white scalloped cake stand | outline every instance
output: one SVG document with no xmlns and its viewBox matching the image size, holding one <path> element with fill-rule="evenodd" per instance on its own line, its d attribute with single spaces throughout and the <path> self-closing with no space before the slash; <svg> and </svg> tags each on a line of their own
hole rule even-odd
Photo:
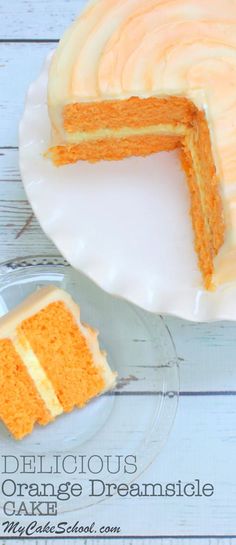
<svg viewBox="0 0 236 545">
<path fill-rule="evenodd" d="M 189 212 L 189 200 L 185 180 L 176 153 L 161 153 L 145 158 L 133 158 L 118 162 L 101 162 L 93 165 L 82 162 L 56 169 L 43 155 L 50 142 L 50 127 L 47 110 L 46 95 L 50 54 L 39 78 L 31 86 L 28 92 L 24 114 L 20 126 L 20 168 L 26 192 L 33 209 L 44 231 L 53 241 L 70 264 L 87 275 L 106 291 L 125 298 L 150 311 L 177 315 L 187 319 L 201 321 L 221 319 L 236 319 L 236 283 L 223 286 L 214 293 L 208 293 L 203 290 L 193 246 L 193 237 Z"/>
</svg>

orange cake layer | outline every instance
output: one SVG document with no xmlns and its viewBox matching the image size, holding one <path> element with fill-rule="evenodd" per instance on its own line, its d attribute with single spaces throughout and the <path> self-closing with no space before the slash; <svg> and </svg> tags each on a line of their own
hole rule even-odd
<svg viewBox="0 0 236 545">
<path fill-rule="evenodd" d="M 48 377 L 53 384 L 57 396 L 65 411 L 67 412 L 72 410 L 74 406 L 82 407 L 92 398 L 105 389 L 105 382 L 104 378 L 101 374 L 100 369 L 94 366 L 93 355 L 89 350 L 84 336 L 78 327 L 73 317 L 63 302 L 59 301 L 49 305 L 38 313 L 24 321 L 21 325 L 21 330 L 27 338 L 31 346 L 33 351 L 43 367 Z M 90 334 L 96 336 L 96 332 L 90 329 Z"/>
<path fill-rule="evenodd" d="M 65 131 L 71 133 L 78 131 L 94 131 L 100 129 L 117 129 L 125 127 L 139 128 L 162 124 L 170 124 L 174 125 L 181 123 L 191 127 L 193 117 L 197 112 L 196 106 L 190 101 L 183 97 L 160 98 L 156 97 L 142 98 L 133 96 L 125 100 L 110 100 L 98 102 L 85 102 L 69 104 L 65 105 L 63 109 L 63 123 Z"/>
<path fill-rule="evenodd" d="M 133 156 L 146 156 L 156 152 L 173 150 L 180 146 L 180 137 L 154 135 L 150 134 L 145 136 L 132 136 L 120 138 L 113 137 L 107 138 L 102 138 L 92 141 L 86 140 L 77 144 L 72 144 L 61 146 L 60 145 L 50 150 L 50 154 L 53 159 L 54 163 L 58 166 L 76 162 L 79 160 L 84 160 L 93 163 L 102 160 L 119 160 Z"/>
<path fill-rule="evenodd" d="M 79 308 L 67 293 L 54 287 L 49 287 L 41 289 L 0 320 L 0 386 L 1 390 L 0 407 L 0 418 L 8 428 L 15 438 L 19 439 L 31 432 L 35 423 L 46 424 L 62 413 L 70 411 L 75 407 L 81 408 L 94 397 L 114 387 L 116 376 L 110 369 L 104 353 L 100 351 L 96 331 L 81 323 Z"/>
<path fill-rule="evenodd" d="M 46 424 L 52 420 L 51 414 L 35 388 L 34 384 L 25 367 L 20 357 L 14 347 L 13 342 L 9 339 L 0 339 L 0 389 L 1 393 L 0 400 L 0 418 L 16 438 L 19 439 L 25 435 L 31 433 L 35 423 Z"/>
</svg>

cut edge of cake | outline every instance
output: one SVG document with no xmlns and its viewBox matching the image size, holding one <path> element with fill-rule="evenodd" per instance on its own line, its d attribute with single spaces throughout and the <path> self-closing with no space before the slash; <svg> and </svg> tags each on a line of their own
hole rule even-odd
<svg viewBox="0 0 236 545">
<path fill-rule="evenodd" d="M 214 259 L 224 242 L 225 228 L 223 207 L 211 142 L 211 137 L 205 114 L 191 101 L 185 97 L 176 96 L 143 98 L 135 96 L 127 99 L 123 99 L 88 102 L 84 101 L 61 105 L 61 118 L 57 125 L 57 132 L 54 125 L 54 137 L 56 145 L 50 148 L 47 154 L 57 166 L 63 165 L 81 160 L 92 162 L 103 160 L 119 160 L 133 156 L 145 156 L 162 151 L 180 150 L 181 163 L 186 175 L 190 195 L 191 207 L 190 211 L 195 239 L 195 247 L 205 287 L 209 289 L 214 289 L 214 284 L 212 280 L 214 273 Z"/>
</svg>

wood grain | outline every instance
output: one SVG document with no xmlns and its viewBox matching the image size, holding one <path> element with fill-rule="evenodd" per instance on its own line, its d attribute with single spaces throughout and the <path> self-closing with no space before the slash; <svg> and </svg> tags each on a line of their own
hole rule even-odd
<svg viewBox="0 0 236 545">
<path fill-rule="evenodd" d="M 18 126 L 24 107 L 25 97 L 30 83 L 38 76 L 46 56 L 53 48 L 53 44 L 47 43 L 0 43 L 0 70 L 1 92 L 1 105 L 0 148 L 5 147 L 18 147 Z"/>
<path fill-rule="evenodd" d="M 0 36 L 2 40 L 24 39 L 43 40 L 57 40 L 62 34 L 65 29 L 74 19 L 78 15 L 85 3 L 85 0 L 41 0 L 40 2 L 36 0 L 19 0 L 7 2 L 4 0 L 0 0 L 0 12 L 5 24 L 1 26 L 1 31 Z"/>
</svg>

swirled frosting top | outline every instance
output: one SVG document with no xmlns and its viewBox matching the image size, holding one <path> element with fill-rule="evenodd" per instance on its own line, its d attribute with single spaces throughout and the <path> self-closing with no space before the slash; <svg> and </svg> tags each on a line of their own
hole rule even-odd
<svg viewBox="0 0 236 545">
<path fill-rule="evenodd" d="M 80 101 L 95 101 L 113 98 L 119 99 L 131 96 L 153 96 L 180 95 L 188 97 L 200 108 L 205 110 L 210 128 L 217 171 L 220 179 L 226 215 L 227 233 L 226 242 L 217 260 L 219 282 L 230 279 L 232 275 L 236 278 L 236 0 L 92 0 L 82 14 L 65 34 L 54 57 L 51 68 L 49 82 L 49 108 L 56 108 L 69 102 Z"/>
</svg>

